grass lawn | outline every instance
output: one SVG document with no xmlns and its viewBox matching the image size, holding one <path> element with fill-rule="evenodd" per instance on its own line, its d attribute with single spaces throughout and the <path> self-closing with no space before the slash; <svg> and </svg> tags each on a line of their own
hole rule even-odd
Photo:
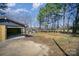
<svg viewBox="0 0 79 59">
<path fill-rule="evenodd" d="M 62 49 L 64 49 L 65 52 L 70 55 L 78 55 L 79 53 L 78 54 L 79 46 L 78 48 L 79 42 L 79 37 L 73 37 L 72 34 L 64 34 L 60 33 L 46 32 L 37 32 L 39 33 L 35 33 L 34 36 L 39 37 L 40 37 L 40 41 L 43 41 L 43 43 L 46 42 L 49 42 L 49 40 L 52 44 L 51 40 L 51 39 L 55 39 L 59 45 L 60 45 Z M 45 41 L 44 39 L 45 37 Z M 44 43 L 46 44 L 48 43 Z M 53 46 L 54 45 L 52 45 L 52 46 Z"/>
</svg>

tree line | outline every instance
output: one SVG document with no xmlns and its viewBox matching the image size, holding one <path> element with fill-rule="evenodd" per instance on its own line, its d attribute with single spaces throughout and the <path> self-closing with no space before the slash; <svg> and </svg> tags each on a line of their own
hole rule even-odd
<svg viewBox="0 0 79 59">
<path fill-rule="evenodd" d="M 79 29 L 79 4 L 71 3 L 70 4 L 66 3 L 47 3 L 45 6 L 40 8 L 39 13 L 37 17 L 37 19 L 39 22 L 39 28 L 42 30 L 48 30 L 49 31 L 50 30 L 55 31 L 59 31 L 60 30 L 61 31 L 62 29 L 62 32 L 66 32 L 64 31 L 69 32 L 70 32 L 70 29 L 72 33 L 78 33 Z"/>
</svg>

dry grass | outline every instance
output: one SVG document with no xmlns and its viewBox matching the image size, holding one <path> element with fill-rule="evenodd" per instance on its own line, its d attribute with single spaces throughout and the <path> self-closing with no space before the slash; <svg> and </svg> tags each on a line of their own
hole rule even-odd
<svg viewBox="0 0 79 59">
<path fill-rule="evenodd" d="M 12 48 L 12 52 L 14 56 L 15 55 L 13 51 L 17 52 L 16 53 L 16 55 L 18 55 L 18 51 L 20 51 L 19 55 L 26 55 L 26 52 L 28 54 L 26 50 L 25 45 L 27 48 L 26 44 L 27 46 L 28 44 L 28 48 L 30 44 L 30 48 L 28 50 L 32 49 L 33 48 L 35 47 L 31 45 L 33 44 L 29 43 L 27 43 L 27 41 L 31 41 L 37 44 L 34 45 L 40 44 L 43 46 L 44 45 L 46 45 L 49 49 L 48 53 L 47 54 L 47 55 L 52 56 L 56 55 L 54 56 L 60 56 L 65 55 L 63 53 L 57 46 L 54 42 L 55 41 L 51 41 L 51 39 L 55 39 L 59 45 L 60 45 L 62 49 L 64 49 L 65 52 L 70 55 L 79 55 L 79 46 L 78 48 L 79 42 L 79 37 L 73 37 L 69 34 L 56 33 L 50 32 L 36 32 L 38 33 L 34 33 L 33 36 L 34 37 L 27 37 L 23 39 L 13 40 L 8 40 L 5 44 L 5 42 L 1 45 L 0 43 L 0 51 L 4 51 L 5 52 L 0 52 L 0 55 L 7 55 L 4 53 L 11 52 L 10 48 L 11 50 Z M 23 50 L 18 50 L 19 48 L 21 49 L 25 49 Z M 39 49 L 38 47 L 34 49 Z M 43 49 L 42 51 L 44 51 Z M 40 53 L 42 53 L 41 51 Z"/>
<path fill-rule="evenodd" d="M 79 50 L 78 44 L 79 45 L 79 37 L 73 37 L 72 35 L 69 34 L 62 34 L 62 33 L 53 33 L 53 32 L 38 32 L 38 33 L 34 34 L 34 36 L 36 36 L 36 37 L 40 37 L 40 41 L 42 41 L 44 43 L 44 42 L 49 42 L 50 41 L 51 42 L 51 39 L 55 39 L 58 43 L 64 50 L 66 53 L 70 55 L 79 55 L 78 50 Z M 55 48 L 54 46 L 53 48 Z M 44 39 L 44 38 L 46 38 Z M 42 40 L 43 40 L 43 41 Z M 47 43 L 46 43 L 47 44 Z M 50 45 L 50 44 L 49 44 Z M 51 45 L 52 46 L 52 45 Z M 57 50 L 57 49 L 56 49 Z M 59 51 L 58 51 L 59 52 Z M 61 53 L 60 53 L 61 54 Z"/>
</svg>

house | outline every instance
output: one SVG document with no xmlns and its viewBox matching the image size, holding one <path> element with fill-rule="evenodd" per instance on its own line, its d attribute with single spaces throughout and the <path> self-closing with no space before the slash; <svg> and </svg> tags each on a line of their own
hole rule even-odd
<svg viewBox="0 0 79 59">
<path fill-rule="evenodd" d="M 25 30 L 23 29 L 25 29 L 25 25 L 23 24 L 10 19 L 8 17 L 2 16 L 0 18 L 0 41 L 4 40 L 8 38 L 13 37 L 19 35 L 23 35 Z"/>
</svg>

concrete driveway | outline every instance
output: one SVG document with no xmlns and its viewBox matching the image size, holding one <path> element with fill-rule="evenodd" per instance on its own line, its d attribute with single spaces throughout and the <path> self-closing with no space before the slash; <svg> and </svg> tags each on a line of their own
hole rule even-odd
<svg viewBox="0 0 79 59">
<path fill-rule="evenodd" d="M 32 41 L 30 41 L 26 39 L 22 38 L 24 39 L 20 38 L 22 39 L 18 38 L 20 39 L 13 40 L 9 40 L 2 42 L 0 42 L 0 55 L 7 56 L 47 56 L 48 54 L 49 47 L 43 44 L 36 43 Z"/>
</svg>

